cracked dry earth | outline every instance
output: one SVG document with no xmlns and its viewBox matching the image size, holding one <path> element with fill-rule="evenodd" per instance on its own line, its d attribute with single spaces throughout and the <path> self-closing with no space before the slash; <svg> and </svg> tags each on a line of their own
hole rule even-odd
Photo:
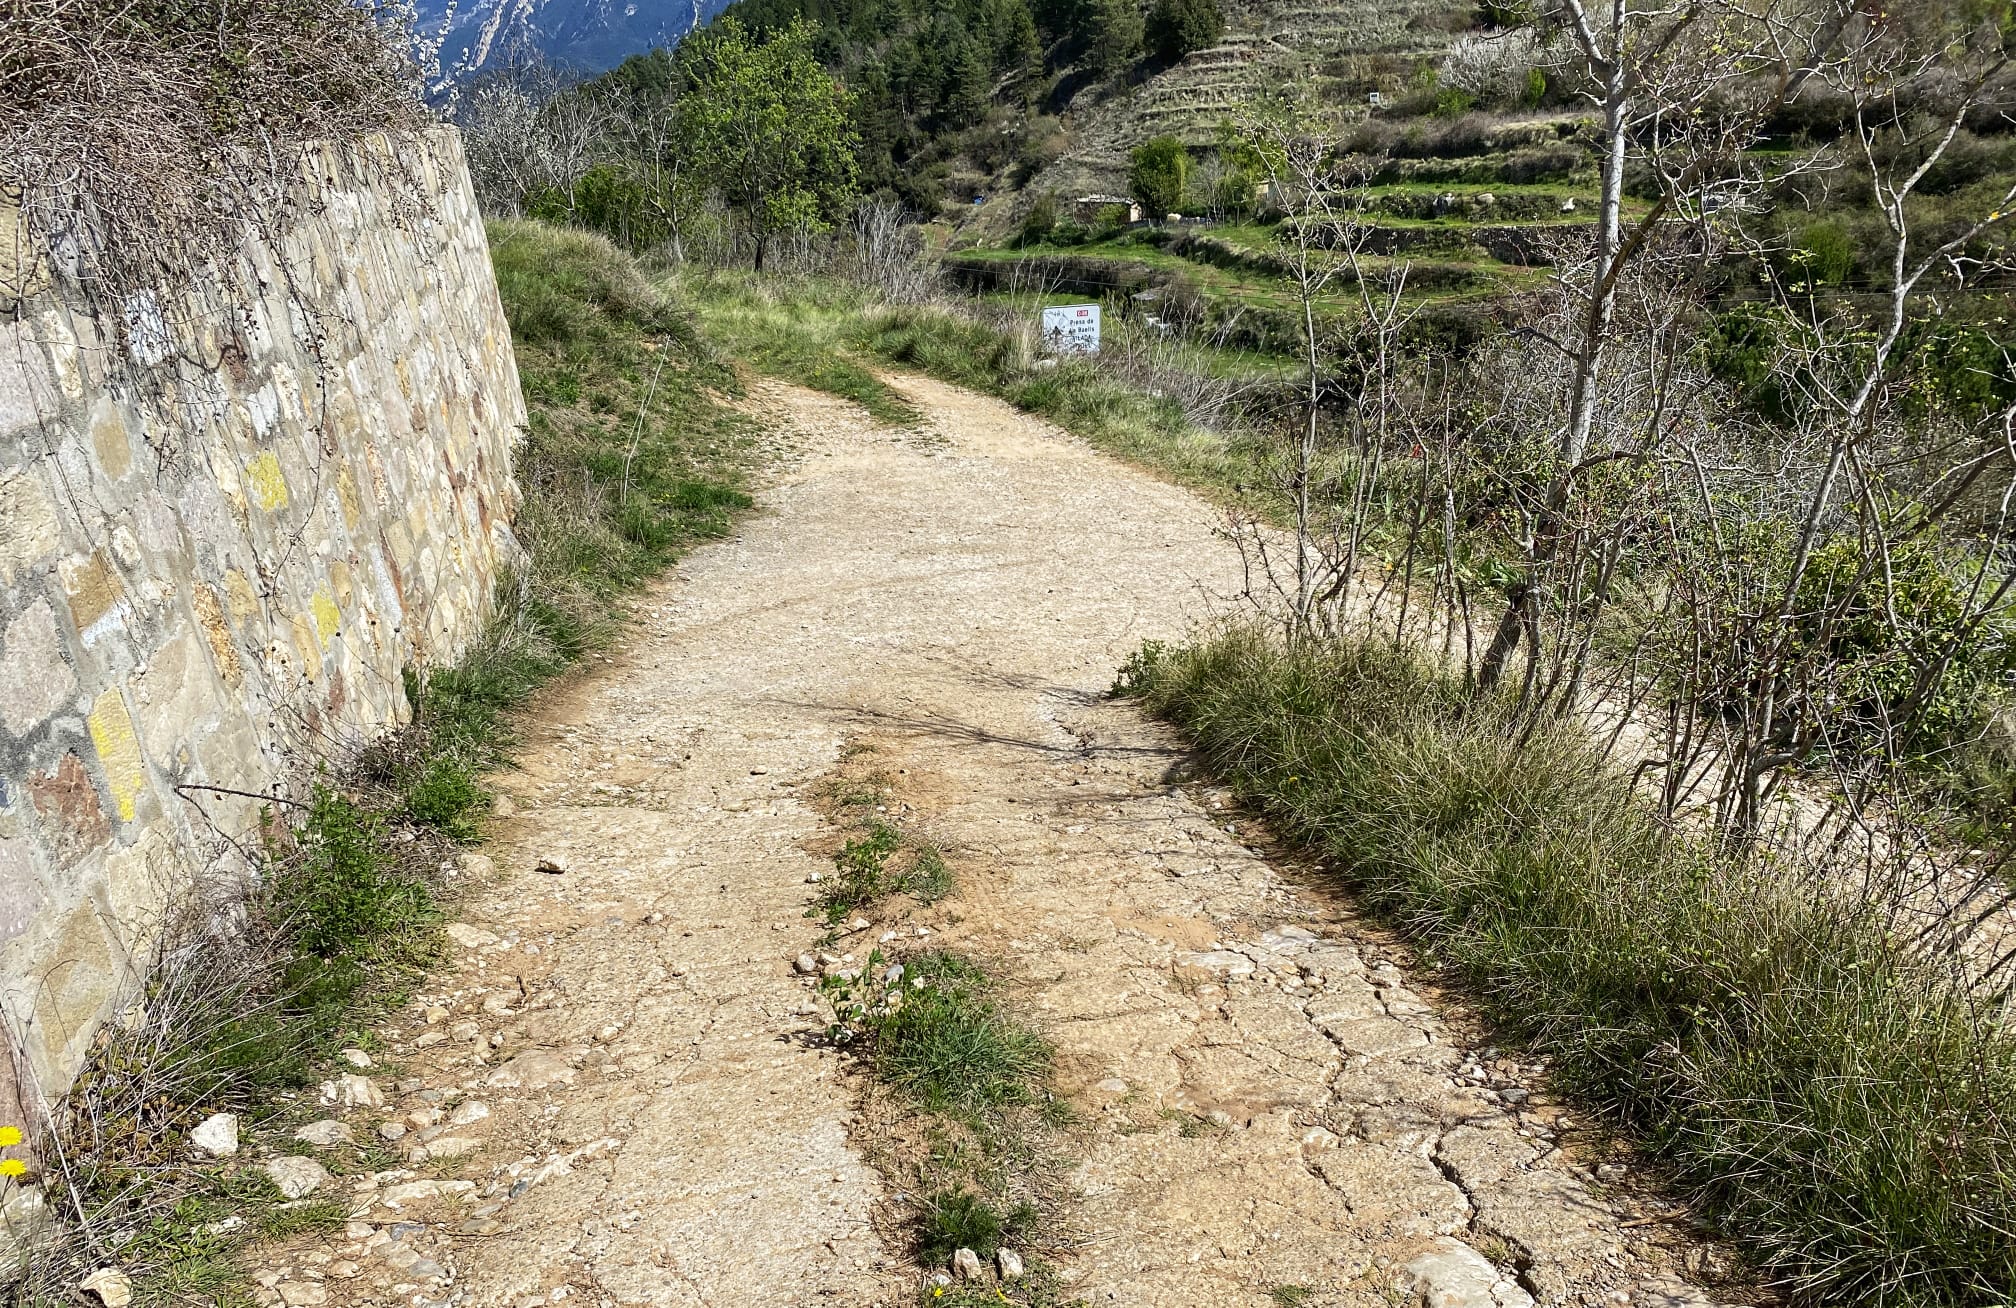
<svg viewBox="0 0 2016 1308">
<path fill-rule="evenodd" d="M 822 1041 L 823 1009 L 792 963 L 821 933 L 806 911 L 833 835 L 813 799 L 850 747 L 901 779 L 899 816 L 946 851 L 960 889 L 934 908 L 885 909 L 833 951 L 939 944 L 984 959 L 1057 1047 L 1056 1089 L 1078 1110 L 1051 1245 L 1065 1298 L 1097 1305 L 1427 1305 L 1431 1308 L 1714 1304 L 1687 1279 L 1714 1255 L 1546 1098 L 1543 1069 L 1479 1046 L 1478 1027 L 1312 871 L 1269 853 L 1263 833 L 1187 767 L 1169 732 L 1103 695 L 1119 662 L 1145 638 L 1176 638 L 1238 584 L 1210 507 L 997 402 L 919 379 L 896 380 L 930 418 L 922 432 L 880 428 L 847 403 L 765 382 L 753 406 L 797 451 L 737 538 L 696 552 L 647 597 L 622 648 L 551 696 L 527 730 L 519 769 L 496 779 L 504 813 L 455 927 L 456 961 L 383 1035 L 386 1062 L 325 1086 L 326 1110 L 379 1150 L 381 1170 L 325 1179 L 354 1215 L 347 1227 L 270 1250 L 259 1294 L 266 1304 L 668 1305 L 901 1305 L 917 1303 L 926 1274 L 872 1217 L 905 1199 L 867 1164 L 857 1139 L 858 1070 Z"/>
</svg>

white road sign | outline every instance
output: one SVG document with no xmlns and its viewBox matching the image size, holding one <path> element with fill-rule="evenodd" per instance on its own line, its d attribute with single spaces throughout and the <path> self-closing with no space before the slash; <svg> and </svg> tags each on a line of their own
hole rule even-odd
<svg viewBox="0 0 2016 1308">
<path fill-rule="evenodd" d="M 1047 307 L 1042 310 L 1041 326 L 1045 346 L 1058 353 L 1077 354 L 1097 354 L 1100 348 L 1101 310 L 1097 304 Z"/>
</svg>

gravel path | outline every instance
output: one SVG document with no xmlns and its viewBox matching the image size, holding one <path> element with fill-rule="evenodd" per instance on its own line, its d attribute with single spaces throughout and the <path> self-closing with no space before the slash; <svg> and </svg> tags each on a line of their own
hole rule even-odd
<svg viewBox="0 0 2016 1308">
<path fill-rule="evenodd" d="M 1542 1070 L 1477 1048 L 1479 1028 L 1395 947 L 1189 772 L 1166 731 L 1101 694 L 1142 639 L 1176 637 L 1238 584 L 1211 508 L 996 402 L 923 380 L 903 379 L 929 430 L 889 431 L 829 397 L 766 383 L 754 404 L 801 448 L 737 538 L 695 553 L 649 595 L 623 648 L 548 697 L 501 789 L 510 797 L 456 928 L 457 960 L 383 1035 L 392 1069 L 328 1088 L 337 1113 L 365 1140 L 382 1121 L 401 1165 L 327 1183 L 349 1188 L 350 1226 L 271 1251 L 268 1302 L 511 1305 L 907 1305 L 918 1301 L 921 1270 L 871 1220 L 893 1198 L 850 1140 L 858 1094 L 849 1065 L 818 1038 L 822 1017 L 792 963 L 819 931 L 804 914 L 831 830 L 811 800 L 846 748 L 868 746 L 961 878 L 955 897 L 860 933 L 919 935 L 986 959 L 1058 1046 L 1058 1087 L 1081 1112 L 1061 1220 L 1067 1297 L 1139 1305 L 1711 1305 L 1679 1278 L 1716 1260 L 1547 1100 Z"/>
</svg>

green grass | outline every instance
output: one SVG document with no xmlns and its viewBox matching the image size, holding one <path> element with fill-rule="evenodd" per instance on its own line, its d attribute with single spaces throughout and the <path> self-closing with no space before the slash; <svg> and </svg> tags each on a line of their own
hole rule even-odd
<svg viewBox="0 0 2016 1308">
<path fill-rule="evenodd" d="M 1984 1308 L 2016 1298 L 2016 1044 L 1940 967 L 1915 959 L 1881 916 L 1770 863 L 1727 866 L 1663 829 L 1579 733 L 1564 727 L 1519 745 L 1499 704 L 1473 702 L 1459 679 L 1385 646 L 1303 645 L 1292 652 L 1251 631 L 1231 630 L 1137 660 L 1129 679 L 1148 707 L 1182 725 L 1221 774 L 1469 986 L 1521 1037 L 1552 1055 L 1561 1084 L 1635 1125 L 1728 1233 L 1746 1242 L 1767 1268 L 1817 1301 L 1917 1308 Z"/>
<path fill-rule="evenodd" d="M 949 953 L 933 952 L 906 960 L 899 1007 L 877 1018 L 873 1034 L 873 1065 L 879 1078 L 907 1093 L 927 1110 L 966 1112 L 1032 1104 L 1038 1099 L 1038 1081 L 1047 1070 L 1050 1052 L 1047 1043 L 1003 1008 L 993 996 L 990 981 L 976 963 Z"/>
<path fill-rule="evenodd" d="M 688 274 L 681 285 L 699 308 L 706 337 L 726 353 L 758 371 L 854 401 L 880 422 L 899 427 L 914 426 L 921 418 L 915 406 L 883 381 L 856 356 L 850 336 L 855 317 L 849 306 L 820 295 L 795 296 L 790 313 L 779 313 L 773 282 L 735 272 L 695 272 Z"/>
<path fill-rule="evenodd" d="M 964 1187 L 937 1191 L 923 1199 L 918 1251 L 920 1259 L 927 1265 L 946 1263 L 960 1247 L 971 1249 L 984 1261 L 992 1258 L 1002 1245 L 1024 1235 L 1036 1216 L 1032 1205 L 1022 1204 L 1006 1211 Z"/>
</svg>

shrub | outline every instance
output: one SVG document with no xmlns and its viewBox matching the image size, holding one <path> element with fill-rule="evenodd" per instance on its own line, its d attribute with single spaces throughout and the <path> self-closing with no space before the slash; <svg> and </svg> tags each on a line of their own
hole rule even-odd
<svg viewBox="0 0 2016 1308">
<path fill-rule="evenodd" d="M 1017 244 L 1025 246 L 1038 244 L 1047 239 L 1058 226 L 1058 207 L 1055 195 L 1049 192 L 1044 192 L 1037 195 L 1024 215 L 1018 229 Z"/>
<path fill-rule="evenodd" d="M 1146 215 L 1152 221 L 1157 221 L 1181 208 L 1188 184 L 1189 166 L 1188 152 L 1180 140 L 1172 136 L 1161 136 L 1144 143 L 1131 153 L 1128 179 L 1131 193 L 1142 205 Z"/>
<path fill-rule="evenodd" d="M 1806 225 L 1789 257 L 1791 275 L 1796 288 L 1809 291 L 1821 286 L 1837 286 L 1847 281 L 1857 267 L 1857 251 L 1855 242 L 1839 224 L 1828 220 L 1819 220 Z"/>
<path fill-rule="evenodd" d="M 1145 23 L 1145 37 L 1149 50 L 1165 63 L 1176 63 L 1190 53 L 1216 44 L 1224 33 L 1224 18 L 1216 0 L 1156 0 L 1148 12 Z"/>
</svg>

